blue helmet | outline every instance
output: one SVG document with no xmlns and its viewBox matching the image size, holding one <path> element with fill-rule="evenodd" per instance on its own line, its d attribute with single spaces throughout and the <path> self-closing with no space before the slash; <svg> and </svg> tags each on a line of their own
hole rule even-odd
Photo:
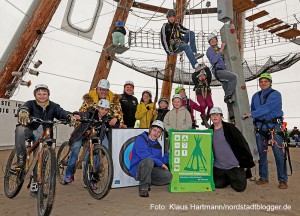
<svg viewBox="0 0 300 216">
<path fill-rule="evenodd" d="M 116 22 L 116 26 L 120 26 L 124 27 L 124 22 L 119 20 L 117 21 Z"/>
</svg>

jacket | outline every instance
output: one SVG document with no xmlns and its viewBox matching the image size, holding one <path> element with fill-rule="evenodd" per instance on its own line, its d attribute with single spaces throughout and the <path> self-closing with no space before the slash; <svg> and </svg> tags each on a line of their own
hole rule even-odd
<svg viewBox="0 0 300 216">
<path fill-rule="evenodd" d="M 242 168 L 249 168 L 246 172 L 247 176 L 247 178 L 251 178 L 252 176 L 250 168 L 251 168 L 255 166 L 251 152 L 248 144 L 246 140 L 242 134 L 233 124 L 222 121 L 223 128 L 224 132 L 224 135 L 226 140 L 230 146 L 235 156 L 239 162 L 239 166 Z M 210 129 L 214 129 L 214 125 L 212 125 Z"/>
<path fill-rule="evenodd" d="M 210 85 L 212 77 L 210 69 L 207 67 L 204 69 L 206 73 L 206 79 L 202 81 L 198 78 L 201 71 L 197 72 L 194 72 L 192 75 L 192 79 L 195 86 L 193 90 L 194 91 L 196 91 L 196 95 L 201 95 L 204 93 L 202 92 L 211 93 L 211 90 Z"/>
<path fill-rule="evenodd" d="M 137 109 L 138 101 L 136 97 L 132 95 L 128 95 L 128 94 L 124 92 L 120 100 L 121 106 L 123 112 L 123 116 L 124 124 L 129 128 L 133 128 L 136 120 L 135 115 Z"/>
<path fill-rule="evenodd" d="M 156 114 L 154 117 L 153 115 L 154 105 L 153 103 L 145 104 L 144 102 L 140 102 L 142 103 L 138 104 L 136 113 L 135 114 L 135 118 L 138 120 L 140 120 L 140 124 L 139 128 L 149 128 L 152 120 L 156 118 Z M 146 108 L 149 107 L 149 110 Z"/>
<path fill-rule="evenodd" d="M 114 32 L 119 32 L 123 34 L 125 36 L 126 35 L 126 31 L 124 27 L 122 26 L 116 26 L 113 31 Z"/>
<path fill-rule="evenodd" d="M 66 120 L 70 112 L 66 111 L 60 107 L 61 106 L 49 100 L 49 104 L 46 106 L 45 110 L 38 104 L 36 100 L 31 100 L 29 101 L 28 101 L 19 108 L 22 109 L 26 109 L 30 113 L 30 117 L 34 117 L 39 118 L 43 120 L 49 120 L 51 121 L 55 119 L 53 118 L 60 120 Z M 40 125 L 41 124 L 35 122 L 33 123 L 28 124 L 28 127 L 33 130 L 36 130 Z"/>
<path fill-rule="evenodd" d="M 293 129 L 289 135 L 289 137 L 295 137 L 293 136 L 298 135 L 300 139 L 300 131 L 298 129 L 296 130 Z"/>
<path fill-rule="evenodd" d="M 83 138 L 84 134 L 90 129 L 91 123 L 80 123 L 74 130 L 71 135 L 69 141 L 69 145 L 71 145 L 74 143 L 78 140 Z M 81 119 L 86 119 L 99 120 L 98 113 L 97 109 L 91 108 L 84 112 L 76 112 L 76 114 L 80 115 Z M 109 121 L 113 118 L 111 116 L 107 115 L 102 117 L 103 122 L 106 124 L 106 128 L 111 128 L 111 126 L 109 125 Z M 115 126 L 113 126 L 117 128 L 119 126 L 119 122 L 117 122 Z M 97 136 L 100 136 L 100 133 L 98 133 Z"/>
<path fill-rule="evenodd" d="M 167 54 L 170 55 L 171 52 L 175 52 L 176 51 L 175 44 L 171 45 L 171 40 L 180 41 L 182 41 L 182 37 L 181 34 L 185 34 L 189 33 L 189 29 L 186 28 L 181 25 L 182 24 L 176 23 L 171 23 L 167 22 L 169 23 L 164 23 L 161 30 L 161 41 L 164 49 Z"/>
<path fill-rule="evenodd" d="M 166 114 L 165 118 L 164 119 L 164 126 L 166 131 L 168 131 L 171 129 L 180 130 L 184 130 L 191 129 L 192 127 L 192 121 L 191 116 L 187 109 L 183 106 L 178 109 L 174 108 Z"/>
<path fill-rule="evenodd" d="M 209 61 L 213 68 L 212 69 L 215 74 L 216 67 L 217 68 L 226 70 L 226 67 L 223 55 L 218 51 L 216 51 L 215 52 L 214 47 L 210 46 L 207 50 L 206 55 Z M 215 47 L 219 50 L 221 48 Z"/>
<path fill-rule="evenodd" d="M 280 92 L 276 91 L 270 93 L 266 100 L 264 105 L 264 96 L 269 93 L 272 89 L 271 87 L 269 88 L 261 91 L 261 95 L 260 96 L 258 92 L 253 95 L 251 103 L 251 111 L 252 117 L 255 121 L 256 119 L 262 121 L 264 120 L 269 121 L 269 120 L 278 118 L 283 116 L 284 114 L 282 110 L 282 98 Z M 275 124 L 271 123 L 269 123 L 268 122 L 267 127 L 270 128 L 274 127 Z M 263 126 L 261 122 L 256 122 L 255 125 L 261 127 L 261 126 L 265 127 L 267 126 Z M 267 128 L 263 128 L 264 131 Z"/>
<path fill-rule="evenodd" d="M 156 120 L 159 120 L 163 122 L 164 120 L 165 115 L 170 111 L 169 109 L 165 108 L 164 109 L 160 108 L 158 109 L 157 110 L 157 116 Z"/>
<path fill-rule="evenodd" d="M 162 148 L 158 141 L 157 140 L 153 141 L 152 140 L 148 138 L 148 132 L 144 132 L 138 136 L 137 137 L 133 145 L 132 152 L 132 158 L 130 164 L 130 170 L 131 176 L 135 178 L 136 180 L 136 174 L 139 163 L 143 160 L 147 158 L 149 158 L 153 159 L 154 163 L 155 166 L 160 167 L 164 164 L 168 164 L 169 152 L 164 155 L 162 155 Z"/>
<path fill-rule="evenodd" d="M 189 112 L 191 116 L 192 121 L 195 121 L 194 114 L 194 110 L 199 111 L 197 112 L 201 112 L 201 109 L 199 105 L 195 102 L 189 98 L 185 97 L 187 98 L 183 98 L 182 102 L 182 106 L 186 107 Z"/>
</svg>

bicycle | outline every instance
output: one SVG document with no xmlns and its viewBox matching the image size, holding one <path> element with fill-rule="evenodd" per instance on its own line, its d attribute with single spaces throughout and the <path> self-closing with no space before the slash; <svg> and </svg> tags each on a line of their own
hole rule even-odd
<svg viewBox="0 0 300 216">
<path fill-rule="evenodd" d="M 14 148 L 9 156 L 5 170 L 4 179 L 4 190 L 6 197 L 13 198 L 19 194 L 25 179 L 31 178 L 27 187 L 30 188 L 37 192 L 37 205 L 38 215 L 44 216 L 50 214 L 53 206 L 56 186 L 56 161 L 54 149 L 55 149 L 55 140 L 51 138 L 51 128 L 57 124 L 66 124 L 66 120 L 60 121 L 61 120 L 53 121 L 44 120 L 37 118 L 31 118 L 31 122 L 35 122 L 39 123 L 45 127 L 43 134 L 34 142 L 33 138 L 26 139 L 26 163 L 24 169 L 14 169 L 17 162 L 16 148 Z M 37 184 L 31 184 L 34 170 L 37 164 Z"/>
<path fill-rule="evenodd" d="M 102 121 L 86 119 L 77 120 L 82 123 L 91 123 L 90 129 L 86 133 L 83 138 L 83 140 L 86 140 L 84 146 L 83 150 L 81 154 L 76 162 L 74 173 L 75 175 L 76 169 L 81 168 L 82 163 L 84 160 L 86 154 L 88 154 L 87 160 L 85 164 L 84 170 L 84 182 L 91 196 L 96 199 L 101 199 L 105 197 L 108 193 L 111 187 L 112 182 L 113 178 L 113 165 L 112 158 L 110 153 L 106 147 L 102 145 L 102 141 L 105 134 L 106 128 L 106 121 Z M 60 147 L 58 151 L 57 158 L 57 176 L 58 180 L 61 184 L 65 184 L 64 179 L 71 151 L 71 147 L 68 141 L 65 141 Z M 100 131 L 100 136 L 96 137 L 98 128 Z M 99 128 L 100 124 L 102 126 Z"/>
</svg>

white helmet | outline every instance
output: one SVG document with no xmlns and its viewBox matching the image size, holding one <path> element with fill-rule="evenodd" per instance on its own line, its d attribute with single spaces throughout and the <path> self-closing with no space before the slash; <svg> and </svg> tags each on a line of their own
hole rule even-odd
<svg viewBox="0 0 300 216">
<path fill-rule="evenodd" d="M 49 95 L 50 95 L 50 91 L 47 85 L 43 84 L 39 84 L 35 86 L 34 93 L 35 94 L 38 89 L 43 89 L 47 90 Z"/>
<path fill-rule="evenodd" d="M 182 97 L 178 94 L 174 94 L 172 98 L 172 102 L 175 98 L 178 98 L 182 100 Z"/>
<path fill-rule="evenodd" d="M 162 121 L 158 120 L 157 120 L 153 121 L 153 122 L 150 127 L 150 128 L 153 127 L 158 127 L 162 129 L 163 130 L 164 130 L 164 126 Z"/>
<path fill-rule="evenodd" d="M 209 34 L 207 38 L 208 42 L 209 43 L 211 39 L 216 38 L 217 40 L 217 36 L 216 35 L 212 33 L 213 34 Z"/>
<path fill-rule="evenodd" d="M 214 114 L 219 114 L 223 115 L 223 113 L 221 109 L 222 108 L 216 107 L 214 107 L 210 110 L 209 115 Z"/>
<path fill-rule="evenodd" d="M 109 89 L 110 88 L 110 84 L 108 80 L 104 79 L 101 79 L 98 84 L 98 87 L 104 89 Z"/>
<path fill-rule="evenodd" d="M 148 93 L 152 99 L 152 94 L 150 90 L 145 90 L 142 92 L 142 96 L 144 93 Z"/>
<path fill-rule="evenodd" d="M 99 107 L 110 109 L 110 102 L 106 99 L 101 99 L 100 101 L 99 99 L 98 106 Z"/>
<path fill-rule="evenodd" d="M 132 85 L 134 88 L 134 83 L 131 81 L 129 80 L 125 82 L 124 87 L 127 85 Z"/>
</svg>

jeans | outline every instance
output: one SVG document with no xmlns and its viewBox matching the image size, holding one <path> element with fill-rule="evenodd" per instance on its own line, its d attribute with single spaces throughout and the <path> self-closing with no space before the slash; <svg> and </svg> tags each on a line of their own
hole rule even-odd
<svg viewBox="0 0 300 216">
<path fill-rule="evenodd" d="M 299 137 L 293 136 L 293 138 L 292 138 L 295 142 L 295 146 L 298 147 L 298 144 L 300 140 Z"/>
<path fill-rule="evenodd" d="M 112 32 L 113 44 L 115 45 L 119 45 L 119 44 L 123 46 L 124 46 L 125 40 L 125 35 L 120 32 L 114 32 L 113 34 Z"/>
<path fill-rule="evenodd" d="M 154 164 L 153 160 L 150 158 L 146 158 L 139 163 L 137 170 L 137 178 L 140 182 L 139 183 L 139 190 L 147 190 L 150 188 L 151 184 L 160 186 L 161 185 L 169 184 L 170 183 L 172 179 L 172 175 L 169 171 L 164 169 L 160 167 L 155 167 Z"/>
<path fill-rule="evenodd" d="M 194 53 L 198 53 L 197 52 L 195 41 L 195 35 L 193 31 L 189 31 L 191 32 L 189 34 L 185 34 L 182 39 L 183 39 L 184 43 L 177 43 L 175 44 L 175 48 L 177 49 L 176 53 L 184 51 L 185 52 L 187 57 L 193 68 L 194 69 L 195 69 L 195 65 L 198 64 L 198 63 L 194 55 Z M 190 45 L 188 44 L 190 41 Z"/>
<path fill-rule="evenodd" d="M 30 138 L 34 136 L 33 134 L 33 130 L 29 129 L 28 127 L 24 127 L 20 125 L 18 125 L 15 130 L 15 145 L 17 156 L 22 155 L 25 159 L 26 153 L 26 151 L 25 140 Z"/>
<path fill-rule="evenodd" d="M 199 103 L 200 107 L 200 109 L 201 115 L 205 115 L 205 111 L 207 107 L 207 115 L 209 115 L 210 110 L 213 106 L 213 103 L 211 93 L 208 93 L 205 99 L 204 99 L 202 95 L 200 94 L 197 95 L 197 102 Z"/>
<path fill-rule="evenodd" d="M 78 158 L 81 146 L 83 146 L 85 142 L 81 138 L 74 143 L 72 145 L 71 153 L 68 161 L 68 165 L 66 171 L 66 178 L 70 176 L 74 179 L 73 176 L 75 172 L 75 168 L 76 162 Z M 88 149 L 84 158 L 83 173 L 83 178 L 85 174 L 85 164 L 89 154 L 88 153 L 89 150 Z M 105 135 L 101 144 L 108 148 L 108 139 L 106 135 Z M 95 159 L 95 163 L 97 163 L 97 159 Z"/>
<path fill-rule="evenodd" d="M 225 97 L 230 96 L 234 93 L 237 83 L 237 75 L 232 72 L 231 72 L 227 70 L 213 70 L 214 74 L 214 75 L 221 83 L 223 89 L 225 93 Z"/>
<path fill-rule="evenodd" d="M 267 137 L 267 138 L 258 133 L 256 133 L 256 141 L 257 143 L 260 160 L 259 161 L 259 174 L 261 179 L 267 180 L 269 179 L 268 164 L 267 152 L 268 150 L 268 143 L 270 139 L 271 141 L 271 136 Z M 277 177 L 278 181 L 283 181 L 287 182 L 288 179 L 287 174 L 287 165 L 285 159 L 285 153 L 283 148 L 279 148 L 275 143 L 272 145 L 273 153 L 275 158 L 277 170 Z M 274 134 L 274 138 L 280 147 L 282 146 L 283 139 L 280 135 Z M 281 132 L 280 128 L 280 124 L 275 125 L 275 129 L 277 132 Z"/>
</svg>

